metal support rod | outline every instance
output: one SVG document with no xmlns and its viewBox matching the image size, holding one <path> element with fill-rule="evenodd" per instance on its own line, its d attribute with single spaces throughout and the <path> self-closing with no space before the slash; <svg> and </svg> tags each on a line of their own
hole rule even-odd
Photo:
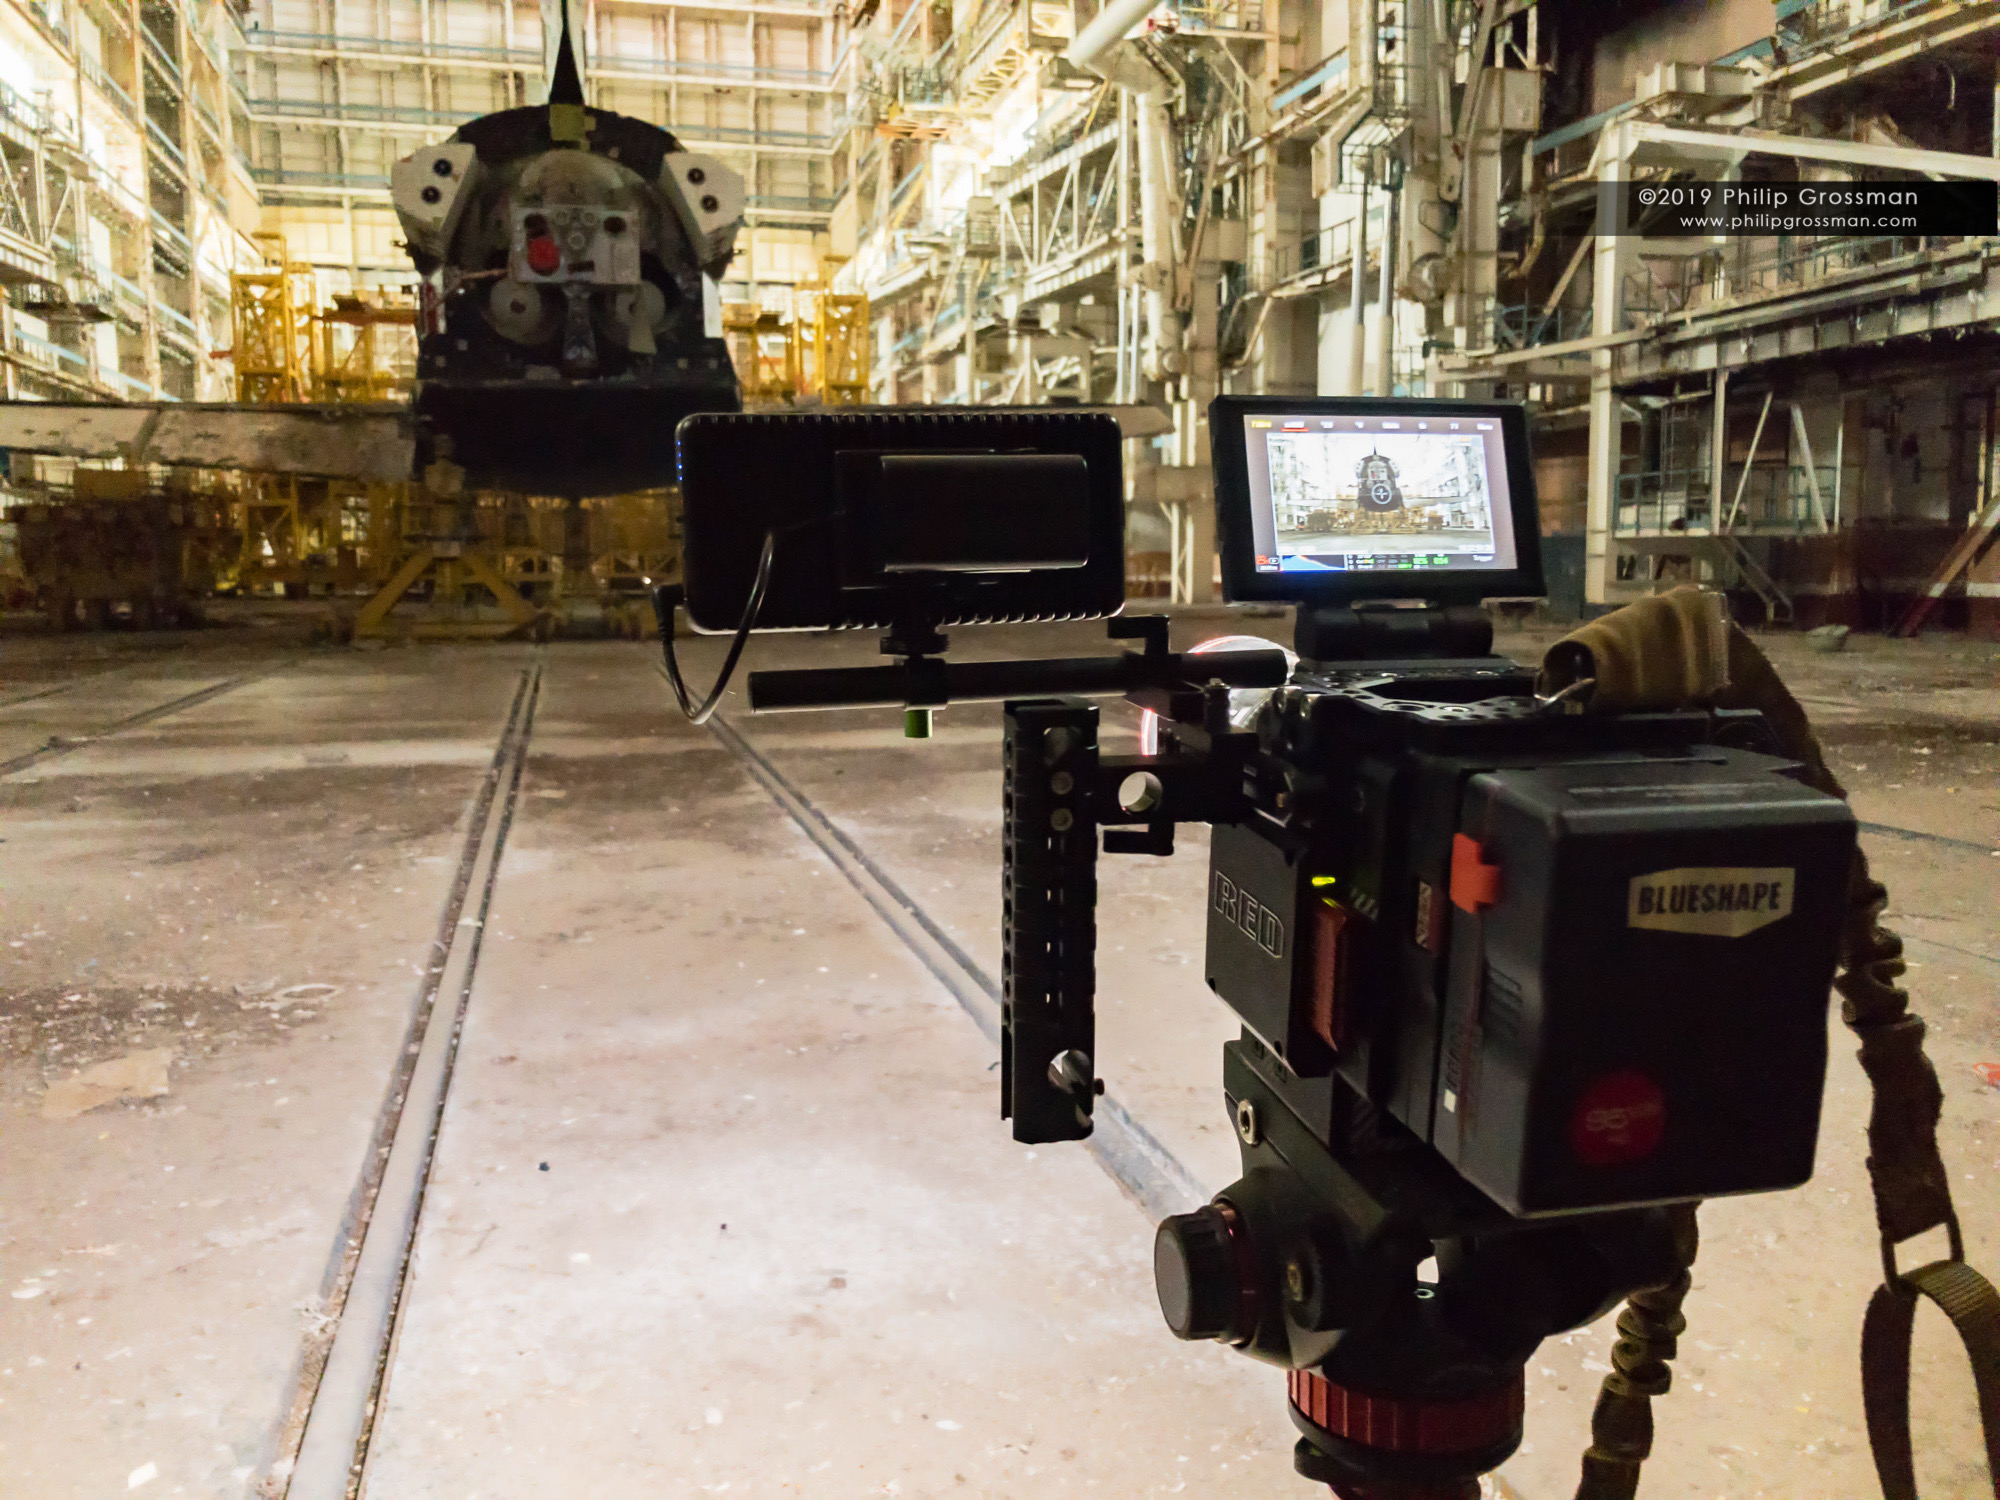
<svg viewBox="0 0 2000 1500">
<path fill-rule="evenodd" d="M 1844 394 L 1840 400 L 1834 460 L 1834 482 L 1832 502 L 1832 525 L 1836 531 L 1840 528 L 1842 520 L 1842 503 L 1844 472 L 1844 439 L 1847 422 L 1847 402 Z"/>
<path fill-rule="evenodd" d="M 1773 392 L 1767 392 L 1753 434 L 1741 476 L 1724 527 L 1725 531 L 1734 527 L 1736 517 L 1740 509 L 1752 467 L 1755 461 L 1761 437 L 1773 399 Z"/>
<path fill-rule="evenodd" d="M 1448 191 L 1440 195 L 1449 201 L 1462 202 L 1465 177 L 1470 168 L 1474 137 L 1479 128 L 1479 115 L 1483 106 L 1489 73 L 1485 60 L 1498 10 L 1498 0 L 1483 0 L 1479 21 L 1468 65 L 1468 72 L 1453 140 L 1449 147 L 1451 157 L 1446 166 Z"/>
<path fill-rule="evenodd" d="M 1544 316 L 1555 311 L 1569 285 L 1584 261 L 1594 249 L 1596 242 L 1594 238 L 1586 237 L 1581 241 L 1543 306 Z"/>
<path fill-rule="evenodd" d="M 1133 134 L 1134 103 L 1128 90 L 1116 90 L 1117 138 L 1112 157 L 1118 228 L 1116 232 L 1117 348 L 1115 400 L 1121 404 L 1139 400 L 1136 366 L 1128 375 L 1127 344 L 1136 350 L 1136 304 L 1127 293 L 1133 289 L 1130 198 L 1132 161 L 1130 146 Z"/>
<path fill-rule="evenodd" d="M 1812 450 L 1805 423 L 1801 404 L 1795 401 L 1790 403 L 1794 433 L 1799 443 L 1804 460 L 1808 491 L 1814 514 L 1822 532 L 1831 530 L 1825 509 L 1822 505 Z"/>
<path fill-rule="evenodd" d="M 963 398 L 966 404 L 977 404 L 977 377 L 975 369 L 976 345 L 974 324 L 976 307 L 975 285 L 976 265 L 968 260 L 964 264 L 963 310 L 964 326 L 963 352 L 965 363 L 965 375 Z"/>
<path fill-rule="evenodd" d="M 1994 498 L 1993 475 L 1992 471 L 1995 439 L 1995 391 L 1989 390 L 1982 394 L 1981 406 L 1980 439 L 1976 488 L 1977 501 L 1973 511 L 1975 517 L 1985 512 Z"/>
<path fill-rule="evenodd" d="M 1591 604 L 1610 603 L 1619 586 L 1617 544 L 1618 482 L 1622 467 L 1623 406 L 1617 390 L 1612 344 L 1629 330 L 1622 328 L 1623 269 L 1631 260 L 1630 244 L 1607 232 L 1597 236 L 1593 262 L 1593 316 L 1587 459 L 1587 500 L 1585 546 L 1585 598 Z M 1607 127 L 1599 147 L 1599 180 L 1615 193 L 1631 174 L 1630 128 L 1621 123 Z"/>
</svg>

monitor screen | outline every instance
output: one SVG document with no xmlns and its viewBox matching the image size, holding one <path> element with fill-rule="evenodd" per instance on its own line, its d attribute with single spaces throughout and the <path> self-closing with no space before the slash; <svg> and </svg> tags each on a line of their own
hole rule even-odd
<svg viewBox="0 0 2000 1500">
<path fill-rule="evenodd" d="M 1521 410 L 1488 405 L 1333 398 L 1310 402 L 1237 397 L 1218 401 L 1211 418 L 1226 584 L 1232 598 L 1320 600 L 1348 597 L 1474 598 L 1540 592 L 1537 528 Z"/>
</svg>

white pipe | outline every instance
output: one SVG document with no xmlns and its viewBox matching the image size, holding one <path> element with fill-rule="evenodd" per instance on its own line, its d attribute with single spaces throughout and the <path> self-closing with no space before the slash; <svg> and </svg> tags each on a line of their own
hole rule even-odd
<svg viewBox="0 0 2000 1500">
<path fill-rule="evenodd" d="M 1358 207 L 1350 240 L 1351 248 L 1348 361 L 1346 388 L 1341 394 L 1353 396 L 1365 395 L 1366 316 L 1366 276 L 1368 252 L 1368 235 L 1369 195 L 1367 177 L 1361 179 Z"/>
<path fill-rule="evenodd" d="M 1844 464 L 1844 435 L 1846 423 L 1847 403 L 1844 395 L 1838 405 L 1838 422 L 1834 460 L 1834 482 L 1832 502 L 1832 522 L 1834 531 L 1840 529 L 1842 517 L 1842 495 Z"/>
<path fill-rule="evenodd" d="M 1832 529 L 1822 502 L 1816 475 L 1816 466 L 1801 405 L 1793 401 L 1791 408 L 1793 428 L 1802 452 L 1809 496 L 1816 520 L 1824 533 Z"/>
<path fill-rule="evenodd" d="M 1394 281 L 1398 227 L 1397 218 L 1397 192 L 1384 190 L 1384 236 L 1379 254 L 1380 274 L 1374 340 L 1376 364 L 1375 394 L 1383 398 L 1394 394 L 1393 356 L 1395 309 Z"/>
<path fill-rule="evenodd" d="M 1075 67 L 1086 67 L 1121 39 L 1157 7 L 1159 0 L 1111 0 L 1105 7 L 1078 35 L 1064 53 L 1065 60 Z"/>
<path fill-rule="evenodd" d="M 1179 321 L 1167 295 L 1174 269 L 1173 225 L 1179 216 L 1170 152 L 1173 133 L 1164 93 L 1136 96 L 1135 138 L 1139 153 L 1143 274 L 1147 313 L 1145 373 L 1156 380 L 1174 372 L 1180 348 Z"/>
</svg>

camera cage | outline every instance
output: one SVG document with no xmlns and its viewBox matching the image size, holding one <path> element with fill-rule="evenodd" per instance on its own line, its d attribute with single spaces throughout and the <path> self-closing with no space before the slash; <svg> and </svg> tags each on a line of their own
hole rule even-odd
<svg viewBox="0 0 2000 1500">
<path fill-rule="evenodd" d="M 1713 1185 L 1545 1206 L 1525 1218 L 1364 1091 L 1314 1067 L 1299 1073 L 1246 1019 L 1243 1040 L 1224 1046 L 1224 1089 L 1243 1148 L 1245 1176 L 1203 1209 L 1162 1223 L 1155 1259 L 1163 1313 L 1179 1338 L 1216 1338 L 1287 1370 L 1297 1470 L 1345 1495 L 1397 1491 L 1460 1500 L 1520 1442 L 1525 1361 L 1543 1337 L 1584 1324 L 1631 1294 L 1623 1330 L 1665 1360 L 1693 1246 L 1691 1197 Z M 887 627 L 892 667 L 752 674 L 752 710 L 900 704 L 917 712 L 958 699 L 1005 700 L 1002 1111 L 1023 1143 L 1085 1139 L 1095 1124 L 1095 859 L 1103 854 L 1171 854 L 1178 823 L 1263 829 L 1280 853 L 1301 845 L 1296 812 L 1331 792 L 1317 768 L 1234 721 L 1230 687 L 1276 687 L 1291 675 L 1277 650 L 1181 656 L 1168 652 L 1164 617 L 1112 619 L 1110 635 L 1144 640 L 1144 654 L 1059 661 L 944 663 L 938 624 L 1108 615 L 1074 563 L 1042 569 L 1042 609 L 1000 613 L 980 590 L 960 590 L 934 537 L 900 560 L 886 555 L 866 516 L 850 527 L 822 481 L 817 498 L 787 493 L 751 512 L 690 506 L 689 599 L 702 595 L 701 629 L 737 631 L 730 666 L 752 628 Z M 1647 765 L 1676 745 L 1779 749 L 1758 710 L 1695 710 L 1586 719 L 1571 693 L 1537 699 L 1532 678 L 1495 656 L 1479 600 L 1540 593 L 1539 525 L 1522 409 L 1491 403 L 1219 399 L 1211 409 L 1226 597 L 1297 603 L 1303 673 L 1273 701 L 1289 724 L 1315 695 L 1356 713 L 1415 720 L 1405 751 L 1458 727 L 1470 731 L 1479 763 L 1520 760 L 1517 729 L 1560 761 L 1603 759 L 1603 728 Z M 1486 416 L 1500 424 L 1515 565 L 1309 575 L 1256 572 L 1242 422 L 1248 415 Z M 1095 707 L 1055 694 L 1122 695 L 1163 721 L 1164 754 L 1102 755 Z M 820 589 L 760 620 L 782 537 L 831 524 L 833 541 L 810 552 Z M 1457 889 L 1462 838 L 1452 839 L 1450 904 L 1485 929 L 1476 884 L 1486 852 L 1475 836 L 1464 904 Z M 888 413 L 837 416 L 689 419 L 697 443 L 727 423 L 894 423 Z M 1217 905 L 1209 918 L 1261 938 L 1282 901 Z M 1115 431 L 1104 468 L 1087 461 L 1095 505 L 1118 467 Z M 1380 736 L 1328 718 L 1328 742 L 1373 744 Z M 1313 951 L 1314 1025 L 1322 980 L 1347 968 L 1336 946 L 1331 968 Z M 753 465 L 785 491 L 784 460 L 776 445 Z M 1092 550 L 1085 567 L 1112 559 L 1122 596 L 1122 525 L 1114 551 Z M 1429 1253 L 1440 1267 L 1435 1287 L 1418 1285 L 1415 1265 Z M 1415 941 L 1427 943 L 1443 905 L 1436 892 Z M 1456 816 L 1424 833 L 1434 841 L 1457 828 Z M 819 426 L 820 453 L 845 450 Z M 672 614 L 661 611 L 671 673 Z M 727 558 L 727 579 L 698 576 Z M 1364 928 L 1379 913 L 1359 899 Z"/>
</svg>

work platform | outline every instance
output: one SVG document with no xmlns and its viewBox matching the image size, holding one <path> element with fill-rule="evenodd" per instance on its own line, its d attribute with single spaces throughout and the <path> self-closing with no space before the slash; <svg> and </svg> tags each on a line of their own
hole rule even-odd
<svg viewBox="0 0 2000 1500">
<path fill-rule="evenodd" d="M 0 689 L 0 1136 L 8 1211 L 0 1259 L 0 1473 L 24 1497 L 278 1495 L 305 1421 L 337 1424 L 354 1391 L 319 1366 L 376 1306 L 348 1256 L 414 1212 L 416 1253 L 397 1317 L 364 1494 L 383 1500 L 593 1496 L 1324 1496 L 1291 1473 L 1282 1376 L 1217 1346 L 1176 1344 L 1161 1326 L 1151 1282 L 1152 1223 L 1083 1146 L 1016 1147 L 1001 1121 L 980 978 L 999 974 L 999 708 L 947 709 L 930 743 L 905 742 L 891 713 L 750 718 L 733 698 L 714 731 L 678 719 L 650 647 L 618 643 L 309 650 L 280 612 L 189 636 L 9 637 Z M 1999 706 L 1990 644 L 1864 640 L 1829 658 L 1777 636 L 1768 642 L 1827 739 L 1914 960 L 1911 986 L 1947 1091 L 1942 1138 L 1976 1265 L 1995 1265 L 2000 1097 L 1974 1069 L 1999 1057 Z M 1867 1087 L 1836 1017 L 1818 1175 L 1798 1192 L 1712 1205 L 1646 1494 L 1737 1497 L 1869 1494 L 1855 1359 L 1861 1309 L 1880 1272 L 1863 1162 Z M 1217 1065 L 1232 1024 L 1202 983 L 1203 831 L 1188 828 L 1174 859 L 1107 858 L 1100 867 L 1101 1072 L 1173 1171 L 1210 1190 L 1237 1173 Z M 1528 1444 L 1505 1471 L 1524 1498 L 1569 1495 L 1612 1335 L 1608 1323 L 1547 1345 L 1529 1366 Z M 1917 1445 L 1925 1494 L 1971 1494 L 1979 1461 L 1969 1376 L 1938 1326 L 1919 1329 Z M 424 1192 L 395 1176 L 402 1065 L 421 1120 L 425 997 L 465 1018 Z M 954 631 L 966 656 L 1095 651 L 1098 628 Z M 759 638 L 747 667 L 873 658 L 860 639 Z M 1177 644 L 1279 620 L 1177 617 Z M 897 890 L 964 954 L 922 946 Z M 1107 741 L 1130 743 L 1134 716 L 1107 704 Z M 691 671 L 705 681 L 720 649 L 698 642 Z M 379 1145 L 392 1164 L 370 1205 Z"/>
</svg>

